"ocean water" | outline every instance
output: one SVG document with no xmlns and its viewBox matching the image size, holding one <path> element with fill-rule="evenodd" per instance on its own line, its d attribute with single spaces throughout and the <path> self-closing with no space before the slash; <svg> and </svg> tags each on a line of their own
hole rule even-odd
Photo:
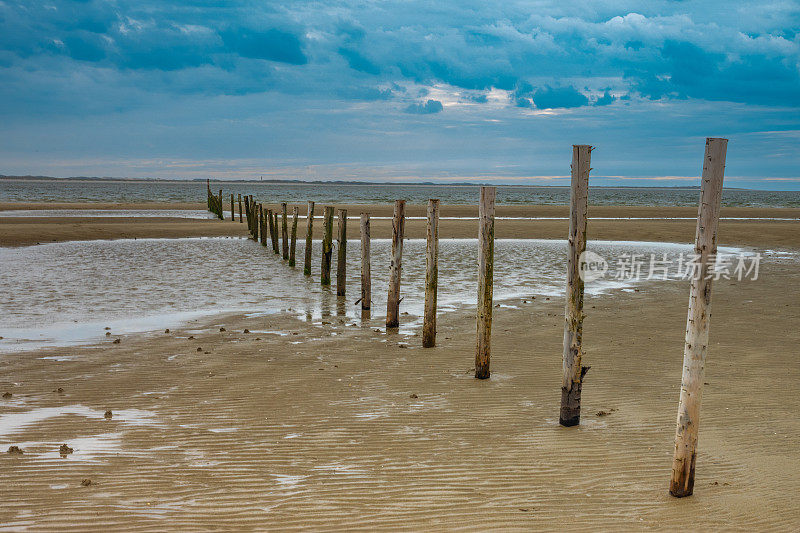
<svg viewBox="0 0 800 533">
<path fill-rule="evenodd" d="M 347 297 L 338 299 L 334 288 L 322 288 L 319 283 L 320 242 L 313 242 L 313 276 L 305 277 L 300 266 L 293 269 L 269 248 L 245 238 L 184 238 L 64 242 L 17 248 L 0 248 L 0 287 L 5 296 L 0 302 L 0 352 L 93 342 L 102 339 L 108 326 L 113 335 L 180 327 L 191 320 L 223 313 L 246 313 L 263 317 L 267 329 L 271 313 L 288 312 L 303 320 L 317 323 L 329 316 L 340 316 L 355 321 L 361 321 L 360 305 L 355 303 L 360 296 L 360 242 L 347 241 Z M 566 242 L 557 240 L 496 240 L 494 294 L 497 304 L 512 305 L 521 298 L 560 296 L 564 292 L 566 261 Z M 448 239 L 440 241 L 438 308 L 441 313 L 475 306 L 477 295 L 477 241 L 473 239 Z M 425 240 L 405 240 L 401 291 L 404 332 L 413 332 L 420 324 L 424 301 Z M 372 317 L 366 324 L 377 328 L 384 323 L 389 270 L 390 240 L 372 240 Z M 664 243 L 602 242 L 592 242 L 589 249 L 609 259 L 627 254 L 667 254 L 671 259 L 692 249 L 689 245 Z M 587 295 L 630 289 L 639 281 L 604 279 L 586 283 Z M 297 258 L 304 258 L 304 243 L 298 242 Z M 332 275 L 335 288 L 336 254 L 334 250 Z M 737 249 L 720 249 L 720 253 L 739 253 Z"/>
<path fill-rule="evenodd" d="M 236 182 L 211 182 L 212 191 L 217 192 L 221 188 L 225 194 L 252 194 L 261 201 L 299 203 L 310 200 L 323 204 L 352 203 L 390 203 L 397 199 L 404 199 L 413 204 L 423 204 L 430 198 L 440 198 L 443 204 L 476 204 L 479 187 L 471 185 L 343 184 Z M 0 179 L 0 201 L 23 202 L 204 202 L 206 198 L 206 182 L 188 181 L 147 181 L 45 180 L 16 180 Z M 637 188 L 591 187 L 589 200 L 592 205 L 675 206 L 697 206 L 700 190 L 689 188 Z M 566 205 L 569 201 L 569 187 L 516 186 L 497 186 L 497 201 L 498 205 Z M 734 189 L 726 189 L 723 193 L 722 205 L 753 207 L 800 207 L 800 191 L 765 191 Z"/>
</svg>

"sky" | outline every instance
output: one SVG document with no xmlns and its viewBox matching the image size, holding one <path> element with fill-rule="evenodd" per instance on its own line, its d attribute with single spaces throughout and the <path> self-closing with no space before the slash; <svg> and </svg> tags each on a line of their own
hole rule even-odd
<svg viewBox="0 0 800 533">
<path fill-rule="evenodd" d="M 0 0 L 0 175 L 20 175 L 251 179 L 482 182 L 545 185 L 567 184 L 572 144 L 592 144 L 592 185 L 698 186 L 705 137 L 729 138 L 725 183 L 729 187 L 800 190 L 800 2 L 791 1 L 424 1 L 240 1 L 86 0 L 76 1 Z"/>
</svg>

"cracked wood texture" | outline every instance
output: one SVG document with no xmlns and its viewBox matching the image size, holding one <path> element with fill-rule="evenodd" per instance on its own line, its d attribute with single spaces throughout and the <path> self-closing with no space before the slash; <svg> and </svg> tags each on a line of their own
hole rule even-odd
<svg viewBox="0 0 800 533">
<path fill-rule="evenodd" d="M 394 210 L 392 226 L 392 251 L 390 267 L 390 277 L 387 304 L 386 328 L 399 328 L 399 312 L 401 273 L 401 268 L 403 245 L 403 239 L 405 220 L 405 200 L 396 200 Z"/>
<path fill-rule="evenodd" d="M 485 379 L 490 377 L 491 330 L 492 320 L 494 249 L 494 232 L 496 187 L 481 187 L 479 203 L 479 229 L 478 236 L 479 256 L 478 260 L 479 266 L 477 316 L 477 341 L 475 361 L 475 377 L 479 379 Z"/>
<path fill-rule="evenodd" d="M 711 306 L 712 270 L 716 259 L 718 226 L 727 146 L 727 139 L 707 138 L 706 142 L 702 174 L 701 192 L 694 252 L 697 263 L 691 283 L 686 332 L 680 397 L 677 418 L 674 455 L 669 493 L 677 497 L 690 496 L 693 492 L 699 422 L 705 362 L 708 342 Z"/>
<path fill-rule="evenodd" d="M 559 421 L 561 425 L 569 427 L 579 424 L 582 383 L 588 367 L 582 367 L 582 334 L 584 291 L 584 283 L 581 274 L 581 257 L 586 247 L 587 212 L 588 206 L 588 183 L 591 159 L 591 147 L 587 145 L 573 145 L 573 153 L 571 169 L 571 190 L 568 247 L 564 337 L 563 344 L 563 371 L 562 390 Z"/>
<path fill-rule="evenodd" d="M 436 346 L 436 324 L 438 279 L 439 217 L 439 207 L 440 201 L 436 199 L 429 199 L 427 209 L 427 229 L 425 295 L 423 331 L 422 332 L 422 346 L 427 348 Z"/>
</svg>

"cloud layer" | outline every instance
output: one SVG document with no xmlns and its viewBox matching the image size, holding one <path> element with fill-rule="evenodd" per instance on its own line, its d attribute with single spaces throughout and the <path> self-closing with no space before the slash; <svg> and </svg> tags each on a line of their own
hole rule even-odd
<svg viewBox="0 0 800 533">
<path fill-rule="evenodd" d="M 583 119 L 594 128 L 601 120 L 613 132 L 629 126 L 631 140 L 648 133 L 647 123 L 631 121 L 631 114 L 676 113 L 674 120 L 658 120 L 678 137 L 686 113 L 713 120 L 705 126 L 709 134 L 750 135 L 758 131 L 797 131 L 800 127 L 800 13 L 794 2 L 608 2 L 477 2 L 312 2 L 160 2 L 151 0 L 19 1 L 1 0 L 0 9 L 0 116 L 8 127 L 23 127 L 36 139 L 32 123 L 42 128 L 114 119 L 128 124 L 143 136 L 154 134 L 153 116 L 173 115 L 174 124 L 158 122 L 158 127 L 182 130 L 197 143 L 205 143 L 202 117 L 172 114 L 192 102 L 202 109 L 218 109 L 213 120 L 260 121 L 246 126 L 252 132 L 276 134 L 287 113 L 334 125 L 350 137 L 381 122 L 383 135 L 427 135 L 430 142 L 444 134 L 430 129 L 499 121 L 509 126 L 503 135 L 515 139 L 540 128 L 552 114 L 566 121 Z M 799 160 L 778 150 L 770 162 L 772 174 L 785 174 Z M 308 153 L 308 163 L 357 163 L 361 157 L 345 151 L 342 161 L 317 161 Z M 104 157 L 130 156 L 130 147 L 121 147 L 116 155 L 100 142 Z M 402 167 L 408 155 L 402 145 L 390 159 Z M 171 153 L 182 158 L 191 152 L 175 142 Z M 21 142 L 11 156 L 25 160 Z M 227 112 L 218 108 L 222 99 L 232 103 Z M 755 120 L 746 129 L 735 119 Z M 783 142 L 784 132 L 766 138 Z"/>
</svg>

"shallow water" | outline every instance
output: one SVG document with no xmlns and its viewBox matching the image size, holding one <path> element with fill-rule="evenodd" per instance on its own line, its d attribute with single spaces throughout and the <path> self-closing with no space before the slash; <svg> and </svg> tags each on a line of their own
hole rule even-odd
<svg viewBox="0 0 800 533">
<path fill-rule="evenodd" d="M 360 241 L 347 241 L 348 267 L 347 298 L 336 297 L 336 249 L 333 254 L 332 288 L 322 288 L 319 283 L 320 241 L 314 241 L 312 277 L 302 276 L 303 242 L 298 242 L 297 254 L 299 266 L 293 269 L 269 248 L 244 238 L 184 238 L 65 242 L 18 248 L 0 248 L 0 286 L 5 296 L 0 304 L 0 351 L 35 349 L 45 346 L 78 344 L 100 340 L 108 330 L 112 335 L 175 328 L 195 319 L 220 313 L 248 313 L 255 316 L 287 311 L 309 321 L 320 321 L 332 315 L 360 319 L 360 254 Z M 496 241 L 494 295 L 497 301 L 564 294 L 566 249 L 565 241 L 513 239 Z M 449 239 L 440 241 L 438 309 L 443 313 L 465 305 L 474 307 L 477 296 L 477 241 L 473 239 Z M 401 311 L 410 314 L 402 319 L 407 328 L 417 326 L 424 302 L 425 241 L 412 239 L 404 243 Z M 385 312 L 391 241 L 377 238 L 372 241 L 372 319 L 379 325 Z M 667 256 L 671 259 L 691 250 L 690 245 L 664 243 L 592 242 L 590 249 L 610 259 L 626 254 Z M 586 283 L 587 294 L 631 288 L 633 281 L 606 279 Z M 733 254 L 736 249 L 720 249 Z"/>
<path fill-rule="evenodd" d="M 476 204 L 480 187 L 476 185 L 343 184 L 249 182 L 245 183 L 212 181 L 211 188 L 215 192 L 222 188 L 225 198 L 229 200 L 229 194 L 252 194 L 265 201 L 277 202 L 304 203 L 308 200 L 324 203 L 387 203 L 399 198 L 414 204 L 423 204 L 430 198 L 440 198 L 443 204 Z M 206 197 L 206 184 L 201 181 L 149 181 L 145 182 L 58 180 L 0 180 L 0 200 L 20 202 L 64 201 L 73 202 L 137 202 L 148 201 L 171 202 L 202 202 Z M 589 201 L 593 205 L 684 206 L 696 206 L 699 198 L 699 190 L 690 188 L 643 188 L 591 187 Z M 497 186 L 497 205 L 569 205 L 569 187 L 516 186 Z M 800 207 L 800 191 L 763 191 L 736 189 L 724 189 L 722 201 L 725 206 L 775 207 Z"/>
</svg>

